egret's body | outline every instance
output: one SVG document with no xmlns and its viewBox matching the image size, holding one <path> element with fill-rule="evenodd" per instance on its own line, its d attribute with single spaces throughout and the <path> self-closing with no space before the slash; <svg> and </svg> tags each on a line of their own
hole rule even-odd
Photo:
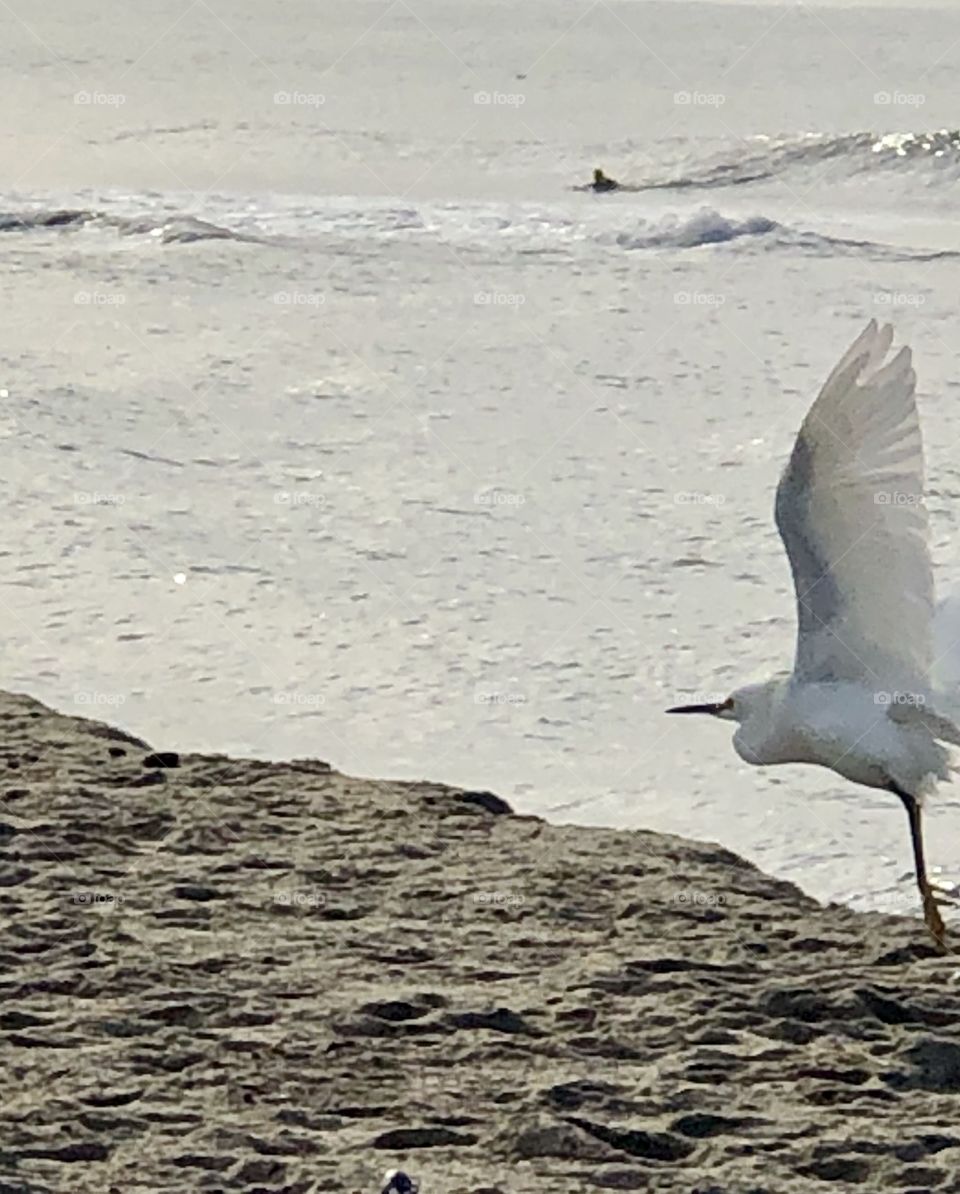
<svg viewBox="0 0 960 1194">
<path fill-rule="evenodd" d="M 798 633 L 793 673 L 741 688 L 723 703 L 680 707 L 670 712 L 703 712 L 739 722 L 733 742 L 739 756 L 751 764 L 810 763 L 827 767 L 857 784 L 894 791 L 908 811 L 917 877 L 928 927 L 943 948 L 945 929 L 925 871 L 920 814 L 922 799 L 950 775 L 950 745 L 960 743 L 960 731 L 947 713 L 956 703 L 943 678 L 956 664 L 955 635 L 936 614 L 923 489 L 923 457 L 910 351 L 904 347 L 887 363 L 893 329 L 871 322 L 834 369 L 804 421 L 777 490 L 776 521 L 791 564 L 797 601 Z"/>
<path fill-rule="evenodd" d="M 949 752 L 923 723 L 909 721 L 908 706 L 879 707 L 865 687 L 848 682 L 803 684 L 789 677 L 762 685 L 762 703 L 747 712 L 732 740 L 739 757 L 752 764 L 807 763 L 828 767 L 853 782 L 870 787 L 889 788 L 891 780 L 905 790 L 922 795 L 937 781 L 948 779 Z"/>
</svg>

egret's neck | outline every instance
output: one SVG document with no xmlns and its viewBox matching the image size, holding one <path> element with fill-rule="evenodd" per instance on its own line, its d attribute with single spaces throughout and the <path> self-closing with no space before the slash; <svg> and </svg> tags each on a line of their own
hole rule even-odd
<svg viewBox="0 0 960 1194">
<path fill-rule="evenodd" d="M 786 682 L 783 678 L 775 677 L 761 684 L 751 686 L 737 694 L 737 704 L 740 724 L 734 736 L 734 747 L 742 759 L 753 764 L 759 764 L 783 761 L 784 752 L 790 753 L 788 744 L 783 741 L 783 734 L 780 722 L 780 714 Z"/>
</svg>

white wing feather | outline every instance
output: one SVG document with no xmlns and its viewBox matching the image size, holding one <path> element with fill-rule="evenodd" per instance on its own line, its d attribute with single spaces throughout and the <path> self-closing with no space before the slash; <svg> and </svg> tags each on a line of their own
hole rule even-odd
<svg viewBox="0 0 960 1194">
<path fill-rule="evenodd" d="M 933 626 L 933 651 L 932 676 L 933 686 L 936 691 L 951 699 L 954 716 L 960 712 L 960 593 L 952 592 L 939 602 L 934 613 Z"/>
<path fill-rule="evenodd" d="M 812 682 L 849 679 L 874 685 L 876 690 L 926 691 L 932 660 L 933 579 L 928 544 L 928 520 L 923 498 L 924 472 L 922 442 L 914 394 L 916 379 L 906 346 L 885 365 L 893 330 L 871 321 L 831 373 L 803 423 L 777 491 L 776 521 L 791 564 L 798 606 L 798 634 L 795 670 L 798 678 Z"/>
</svg>

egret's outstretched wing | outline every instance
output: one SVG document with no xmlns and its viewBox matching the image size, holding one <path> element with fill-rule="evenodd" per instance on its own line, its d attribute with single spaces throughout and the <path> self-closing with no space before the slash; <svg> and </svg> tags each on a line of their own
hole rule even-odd
<svg viewBox="0 0 960 1194">
<path fill-rule="evenodd" d="M 928 546 L 928 520 L 923 498 L 923 450 L 914 394 L 916 378 L 905 346 L 885 365 L 893 330 L 871 321 L 831 373 L 803 423 L 777 491 L 776 522 L 791 562 L 798 607 L 798 637 L 795 670 L 805 680 L 854 679 L 871 684 L 879 691 L 924 691 L 930 668 L 933 585 Z"/>
<path fill-rule="evenodd" d="M 956 591 L 947 594 L 936 606 L 932 626 L 933 649 L 932 678 L 936 689 L 954 698 L 956 712 L 960 713 L 960 592 Z"/>
</svg>

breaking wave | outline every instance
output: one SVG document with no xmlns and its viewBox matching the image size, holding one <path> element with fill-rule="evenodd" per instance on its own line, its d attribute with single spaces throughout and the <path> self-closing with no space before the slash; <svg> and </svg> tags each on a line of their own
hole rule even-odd
<svg viewBox="0 0 960 1194">
<path fill-rule="evenodd" d="M 630 249 L 659 248 L 687 248 L 722 243 L 742 237 L 762 236 L 777 231 L 781 226 L 765 216 L 755 216 L 740 220 L 728 218 L 713 210 L 704 209 L 685 219 L 670 215 L 655 223 L 645 223 L 635 232 L 618 234 L 616 240 L 622 247 Z"/>
<path fill-rule="evenodd" d="M 710 208 L 704 208 L 685 218 L 670 213 L 658 221 L 643 222 L 635 231 L 617 233 L 615 241 L 620 247 L 631 250 L 674 249 L 695 248 L 742 240 L 762 251 L 790 250 L 820 256 L 852 255 L 887 261 L 926 261 L 960 256 L 960 252 L 953 250 L 929 250 L 905 248 L 867 240 L 832 236 L 808 230 L 791 228 L 763 215 L 758 215 L 740 219 L 728 217 Z"/>
<path fill-rule="evenodd" d="M 831 181 L 842 175 L 853 177 L 869 172 L 910 170 L 911 174 L 926 173 L 931 184 L 942 178 L 954 183 L 960 176 L 960 130 L 943 129 L 931 132 L 895 133 L 880 134 L 865 132 L 838 135 L 813 133 L 781 138 L 757 136 L 675 167 L 669 172 L 641 178 L 629 189 L 642 190 L 709 188 L 736 186 L 777 178 L 798 171 L 820 171 L 829 163 Z"/>
<path fill-rule="evenodd" d="M 825 256 L 848 254 L 887 260 L 929 260 L 960 255 L 953 250 L 927 251 L 828 235 L 786 225 L 764 214 L 726 215 L 708 206 L 634 220 L 628 227 L 579 221 L 560 211 L 524 212 L 496 210 L 483 206 L 444 205 L 417 210 L 363 205 L 327 211 L 318 208 L 302 213 L 280 233 L 270 211 L 262 213 L 260 226 L 272 227 L 269 235 L 251 228 L 228 227 L 217 212 L 217 222 L 168 210 L 136 212 L 136 200 L 124 212 L 35 205 L 19 211 L 0 212 L 0 233 L 74 235 L 84 228 L 165 245 L 187 245 L 211 240 L 294 247 L 306 245 L 321 237 L 327 242 L 362 244 L 372 253 L 379 242 L 399 236 L 435 239 L 484 250 L 501 237 L 509 237 L 517 254 L 565 255 L 585 240 L 611 248 L 632 251 L 689 250 L 728 245 L 733 251 L 752 252 L 788 251 Z"/>
<path fill-rule="evenodd" d="M 125 217 L 87 209 L 55 209 L 47 209 L 0 212 L 0 232 L 28 232 L 50 229 L 74 229 L 84 226 L 97 226 L 114 229 L 122 236 L 146 236 L 166 244 L 184 244 L 204 240 L 226 240 L 260 242 L 265 238 L 224 227 L 189 215 Z"/>
</svg>

